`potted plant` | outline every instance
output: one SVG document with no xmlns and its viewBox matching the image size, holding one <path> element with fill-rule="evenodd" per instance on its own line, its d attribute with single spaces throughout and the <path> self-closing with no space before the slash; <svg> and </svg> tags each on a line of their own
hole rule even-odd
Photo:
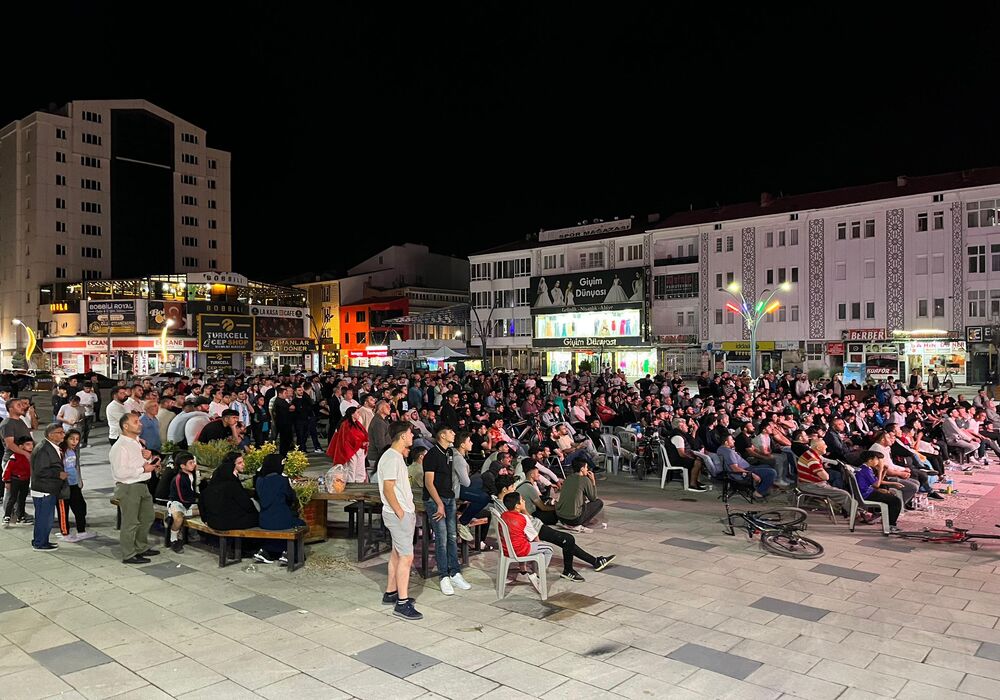
<svg viewBox="0 0 1000 700">
<path fill-rule="evenodd" d="M 326 539 L 327 522 L 327 502 L 322 500 L 313 500 L 318 491 L 318 486 L 317 482 L 304 476 L 305 471 L 309 466 L 308 456 L 299 449 L 294 449 L 285 456 L 283 472 L 289 479 L 299 501 L 300 511 L 301 516 L 309 528 L 309 532 L 306 537 L 307 542 L 321 541 Z"/>
<path fill-rule="evenodd" d="M 273 442 L 266 442 L 259 448 L 252 445 L 247 447 L 244 455 L 245 475 L 251 477 L 259 471 L 265 458 L 269 455 L 277 452 L 277 445 Z"/>
<path fill-rule="evenodd" d="M 199 470 L 204 472 L 203 477 L 210 477 L 227 453 L 237 451 L 229 440 L 216 440 L 208 443 L 195 443 L 192 450 L 193 453 L 196 458 Z"/>
</svg>

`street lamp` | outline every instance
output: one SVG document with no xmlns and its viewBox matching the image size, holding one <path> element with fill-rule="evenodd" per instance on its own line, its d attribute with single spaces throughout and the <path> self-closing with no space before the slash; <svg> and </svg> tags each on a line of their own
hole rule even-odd
<svg viewBox="0 0 1000 700">
<path fill-rule="evenodd" d="M 167 342 L 166 344 L 168 330 L 174 323 L 174 319 L 169 319 L 165 321 L 164 326 L 161 332 L 161 360 L 164 365 L 166 365 L 168 357 L 167 350 Z"/>
<path fill-rule="evenodd" d="M 11 325 L 24 327 L 28 337 L 28 341 L 25 353 L 25 369 L 30 368 L 30 358 L 34 351 L 37 345 L 36 338 L 34 332 L 25 324 L 20 319 L 14 318 Z"/>
<path fill-rule="evenodd" d="M 791 290 L 791 284 L 787 281 L 780 284 L 772 290 L 765 288 L 761 294 L 761 299 L 752 306 L 747 302 L 739 283 L 734 281 L 725 290 L 735 301 L 726 303 L 726 309 L 738 315 L 743 319 L 750 332 L 750 371 L 751 379 L 755 379 L 757 374 L 756 359 L 756 335 L 758 324 L 765 315 L 773 312 L 779 308 L 780 304 L 779 300 L 772 300 L 779 290 L 786 292 Z"/>
</svg>

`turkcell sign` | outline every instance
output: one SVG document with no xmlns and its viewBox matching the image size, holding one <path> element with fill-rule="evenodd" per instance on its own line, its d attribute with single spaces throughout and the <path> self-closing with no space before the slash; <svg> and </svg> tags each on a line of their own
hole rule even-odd
<svg viewBox="0 0 1000 700">
<path fill-rule="evenodd" d="M 198 329 L 199 351 L 208 352 L 252 352 L 254 348 L 254 328 L 253 317 L 248 315 L 212 314 L 200 314 L 198 318 Z"/>
</svg>

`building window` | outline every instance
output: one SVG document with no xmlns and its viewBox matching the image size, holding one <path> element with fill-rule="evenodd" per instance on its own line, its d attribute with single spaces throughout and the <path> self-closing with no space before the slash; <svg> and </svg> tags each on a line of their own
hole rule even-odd
<svg viewBox="0 0 1000 700">
<path fill-rule="evenodd" d="M 798 246 L 798 229 L 789 229 L 789 246 Z"/>
<path fill-rule="evenodd" d="M 732 312 L 727 310 L 725 314 L 726 318 L 726 325 L 730 325 L 734 324 L 735 314 Z"/>
<path fill-rule="evenodd" d="M 866 238 L 875 238 L 875 219 L 869 219 L 865 221 L 864 236 Z"/>
<path fill-rule="evenodd" d="M 791 322 L 799 322 L 799 305 L 793 305 L 789 307 L 789 316 Z"/>
<path fill-rule="evenodd" d="M 197 198 L 191 195 L 182 195 L 182 205 L 197 206 L 198 203 Z"/>
<path fill-rule="evenodd" d="M 943 252 L 938 254 L 933 254 L 932 259 L 932 273 L 939 274 L 944 272 L 944 256 Z"/>
<path fill-rule="evenodd" d="M 933 217 L 932 222 L 933 230 L 944 230 L 944 211 L 937 211 L 933 213 Z"/>
<path fill-rule="evenodd" d="M 82 142 L 85 144 L 102 146 L 102 139 L 100 135 L 93 134 L 86 132 L 81 132 Z"/>
<path fill-rule="evenodd" d="M 991 268 L 994 273 L 1000 271 L 1000 244 L 991 244 Z"/>
<path fill-rule="evenodd" d="M 471 275 L 471 280 L 489 280 L 491 267 L 490 263 L 476 263 L 471 266 L 472 270 Z M 548 256 L 553 258 L 556 256 Z"/>
<path fill-rule="evenodd" d="M 366 343 L 366 332 L 355 332 L 355 340 L 356 344 L 362 344 Z"/>
<path fill-rule="evenodd" d="M 183 216 L 181 221 L 182 225 L 191 226 L 197 227 L 199 225 L 197 217 L 187 216 Z"/>
<path fill-rule="evenodd" d="M 716 239 L 716 252 L 722 252 L 723 250 L 723 239 L 720 237 Z"/>
<path fill-rule="evenodd" d="M 56 174 L 56 186 L 66 186 L 67 183 L 65 175 Z"/>
<path fill-rule="evenodd" d="M 87 111 L 82 111 L 82 118 L 84 121 L 88 121 L 96 123 L 102 123 L 102 115 L 98 113 Z"/>
<path fill-rule="evenodd" d="M 723 321 L 723 313 L 722 309 L 715 309 L 715 325 L 722 325 Z"/>
<path fill-rule="evenodd" d="M 932 201 L 936 203 L 937 202 L 943 202 L 943 194 L 934 194 L 932 198 Z"/>
<path fill-rule="evenodd" d="M 843 223 L 838 223 L 837 228 L 837 240 L 846 240 L 846 234 L 847 226 L 846 222 L 841 222 Z"/>
<path fill-rule="evenodd" d="M 977 246 L 968 246 L 968 272 L 971 274 L 986 273 L 986 268 L 985 244 Z"/>
<path fill-rule="evenodd" d="M 217 249 L 217 240 L 215 239 L 209 239 L 208 241 L 208 245 L 209 249 Z"/>
<path fill-rule="evenodd" d="M 530 289 L 524 288 L 524 289 L 515 289 L 515 305 L 521 307 L 530 306 Z"/>
<path fill-rule="evenodd" d="M 990 316 L 1000 316 L 1000 290 L 990 290 Z"/>
<path fill-rule="evenodd" d="M 182 245 L 189 247 L 198 247 L 198 238 L 189 236 L 183 236 L 182 239 Z"/>
<path fill-rule="evenodd" d="M 67 229 L 66 228 L 66 223 L 62 221 L 57 221 L 56 224 L 56 232 L 63 233 L 65 233 Z"/>
<path fill-rule="evenodd" d="M 791 221 L 795 221 L 799 220 L 799 214 L 797 213 L 792 213 L 794 214 L 790 214 L 789 220 Z"/>
<path fill-rule="evenodd" d="M 565 263 L 565 254 L 552 254 L 550 255 L 543 256 L 543 269 L 548 270 L 561 269 Z M 479 279 L 489 279 L 488 270 L 487 266 L 487 272 L 485 276 Z M 488 266 L 489 263 L 484 264 Z"/>
<path fill-rule="evenodd" d="M 99 158 L 88 156 L 80 156 L 80 164 L 85 167 L 88 167 L 100 169 L 101 167 L 101 161 Z"/>
<path fill-rule="evenodd" d="M 102 250 L 98 248 L 88 247 L 81 247 L 81 256 L 85 258 L 98 258 L 98 259 L 102 257 Z"/>
<path fill-rule="evenodd" d="M 186 164 L 197 165 L 198 163 L 198 157 L 192 154 L 186 153 L 182 153 L 182 162 Z"/>
<path fill-rule="evenodd" d="M 67 275 L 66 269 L 61 267 L 56 267 L 56 278 L 61 279 L 66 279 Z"/>
<path fill-rule="evenodd" d="M 864 261 L 864 273 L 865 277 L 870 279 L 875 277 L 875 262 L 872 258 Z"/>
<path fill-rule="evenodd" d="M 58 209 L 66 209 L 66 200 L 62 198 L 56 198 L 55 207 Z"/>
<path fill-rule="evenodd" d="M 208 208 L 213 210 L 217 208 L 217 205 L 216 200 L 210 200 L 212 199 L 208 200 Z"/>
<path fill-rule="evenodd" d="M 727 236 L 726 239 L 726 249 L 725 247 L 726 252 L 732 252 L 734 249 L 734 236 Z"/>
<path fill-rule="evenodd" d="M 187 267 L 198 267 L 198 259 L 194 257 L 184 256 L 182 259 L 182 264 Z"/>
<path fill-rule="evenodd" d="M 57 151 L 56 150 L 55 155 L 56 162 L 66 163 L 66 156 L 65 152 Z"/>
<path fill-rule="evenodd" d="M 212 170 L 218 169 L 217 168 L 217 163 L 216 159 L 208 159 L 208 168 Z"/>
<path fill-rule="evenodd" d="M 721 273 L 717 273 L 716 276 L 716 288 L 718 289 L 722 289 L 723 287 L 723 277 Z"/>
<path fill-rule="evenodd" d="M 209 259 L 209 268 L 212 269 L 217 269 L 217 262 L 215 259 L 211 259 L 210 261 Z"/>
<path fill-rule="evenodd" d="M 786 268 L 782 267 L 778 269 L 778 284 L 782 284 L 786 282 Z"/>
<path fill-rule="evenodd" d="M 514 260 L 514 277 L 530 277 L 531 271 L 531 258 L 520 258 Z"/>
<path fill-rule="evenodd" d="M 986 318 L 986 290 L 973 290 L 968 292 L 969 314 L 970 318 Z"/>
<path fill-rule="evenodd" d="M 355 315 L 355 321 L 358 322 L 365 322 L 366 320 L 366 312 L 362 311 L 358 311 Z"/>
<path fill-rule="evenodd" d="M 218 229 L 217 228 L 217 221 L 213 219 L 209 219 L 208 222 L 208 228 L 212 230 Z"/>
<path fill-rule="evenodd" d="M 350 344 L 350 334 L 345 332 L 344 337 L 344 343 L 346 344 Z"/>
<path fill-rule="evenodd" d="M 67 138 L 66 130 L 62 128 L 57 127 L 55 131 L 56 135 L 56 138 L 62 140 L 66 140 Z"/>
<path fill-rule="evenodd" d="M 851 239 L 860 239 L 861 235 L 861 221 L 855 221 L 851 223 Z"/>
<path fill-rule="evenodd" d="M 766 269 L 766 285 L 774 285 L 774 269 Z"/>
<path fill-rule="evenodd" d="M 589 252 L 580 253 L 580 267 L 583 269 L 591 269 L 604 267 L 604 251 L 593 251 Z"/>
<path fill-rule="evenodd" d="M 928 317 L 928 303 L 927 299 L 919 299 L 917 302 L 917 317 L 924 318 Z"/>
<path fill-rule="evenodd" d="M 66 246 L 62 244 L 56 244 L 55 249 L 56 247 L 56 255 L 61 256 L 66 256 Z"/>
<path fill-rule="evenodd" d="M 199 143 L 199 139 L 197 135 L 190 133 L 185 132 L 181 134 L 182 142 L 186 143 L 197 144 Z"/>
<path fill-rule="evenodd" d="M 997 208 L 997 200 L 983 200 L 975 202 L 969 202 L 966 204 L 968 228 L 987 227 L 994 226 L 998 223 Z"/>
<path fill-rule="evenodd" d="M 850 306 L 851 310 L 851 320 L 859 320 L 860 318 L 861 306 L 860 302 L 852 302 Z"/>
<path fill-rule="evenodd" d="M 945 298 L 935 298 L 933 301 L 933 317 L 944 317 L 945 313 Z"/>
<path fill-rule="evenodd" d="M 865 319 L 875 319 L 875 302 L 866 302 L 865 309 Z"/>
<path fill-rule="evenodd" d="M 781 230 L 778 233 L 778 247 L 785 247 L 787 239 L 786 232 L 787 231 Z"/>
<path fill-rule="evenodd" d="M 928 229 L 928 214 L 925 212 L 917 214 L 916 221 L 916 231 L 921 232 L 926 232 Z"/>
<path fill-rule="evenodd" d="M 197 177 L 192 175 L 182 174 L 181 177 L 182 184 L 193 185 L 197 185 Z M 210 184 L 210 190 L 212 188 Z"/>
<path fill-rule="evenodd" d="M 713 229 L 716 230 L 722 230 L 722 224 L 718 223 L 715 223 Z"/>
<path fill-rule="evenodd" d="M 216 181 L 211 179 L 207 180 L 208 189 L 213 190 L 217 189 L 216 188 Z"/>
<path fill-rule="evenodd" d="M 88 179 L 81 179 L 81 188 L 84 189 L 97 191 L 101 191 L 102 187 L 101 182 L 96 180 Z"/>
<path fill-rule="evenodd" d="M 101 279 L 102 276 L 100 271 L 94 270 L 85 269 L 82 271 L 84 280 L 92 280 Z"/>
<path fill-rule="evenodd" d="M 685 316 L 684 312 L 677 312 L 676 316 L 677 320 L 676 325 L 680 327 L 683 327 L 684 323 L 684 316 Z"/>
<path fill-rule="evenodd" d="M 799 277 L 798 267 L 791 267 L 791 274 L 790 281 L 793 283 L 798 283 Z"/>
<path fill-rule="evenodd" d="M 845 262 L 837 262 L 835 269 L 835 280 L 846 280 L 846 272 L 847 266 Z"/>
<path fill-rule="evenodd" d="M 619 247 L 619 261 L 622 262 L 627 260 L 628 261 L 640 260 L 642 257 L 642 244 L 633 244 L 635 245 L 630 245 Z"/>
<path fill-rule="evenodd" d="M 94 213 L 98 214 L 102 213 L 102 205 L 97 202 L 90 202 L 82 201 L 81 204 L 81 211 L 88 213 Z"/>
<path fill-rule="evenodd" d="M 94 236 L 102 236 L 102 228 L 100 225 L 86 224 L 81 224 L 81 234 L 85 235 Z"/>
<path fill-rule="evenodd" d="M 786 307 L 780 306 L 777 312 L 778 316 L 778 322 L 786 322 L 787 318 L 787 312 Z"/>
<path fill-rule="evenodd" d="M 765 247 L 769 248 L 773 247 L 774 243 L 773 231 L 769 231 L 765 233 Z"/>
</svg>

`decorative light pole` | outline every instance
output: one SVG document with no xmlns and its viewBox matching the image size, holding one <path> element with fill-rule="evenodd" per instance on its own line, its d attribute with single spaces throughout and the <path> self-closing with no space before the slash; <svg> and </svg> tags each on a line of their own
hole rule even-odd
<svg viewBox="0 0 1000 700">
<path fill-rule="evenodd" d="M 783 282 L 772 290 L 766 288 L 762 291 L 760 300 L 752 307 L 743 295 L 741 285 L 737 282 L 733 282 L 724 290 L 733 298 L 734 302 L 727 302 L 725 306 L 727 310 L 739 315 L 744 321 L 750 333 L 750 373 L 751 379 L 756 379 L 757 375 L 756 350 L 756 334 L 758 325 L 763 317 L 767 314 L 772 313 L 779 308 L 780 304 L 779 300 L 772 300 L 778 291 L 790 291 L 792 285 L 788 282 Z"/>
<path fill-rule="evenodd" d="M 25 352 L 25 369 L 30 369 L 30 359 L 37 346 L 36 338 L 32 329 L 25 324 L 19 319 L 12 319 L 12 323 L 15 327 L 20 326 L 24 328 L 26 332 L 28 340 Z M 15 348 L 16 346 L 16 335 L 17 331 L 15 329 Z"/>
</svg>

